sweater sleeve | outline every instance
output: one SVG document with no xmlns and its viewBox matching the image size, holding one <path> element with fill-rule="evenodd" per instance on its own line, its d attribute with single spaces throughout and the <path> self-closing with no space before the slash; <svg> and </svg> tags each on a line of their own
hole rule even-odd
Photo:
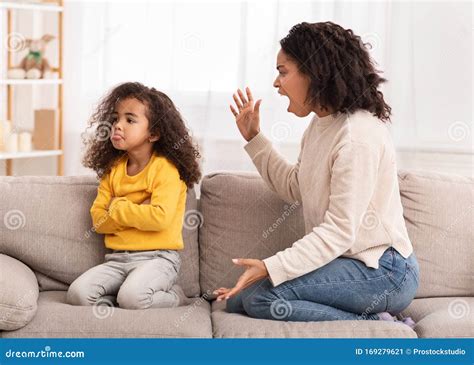
<svg viewBox="0 0 474 365">
<path fill-rule="evenodd" d="M 112 197 L 109 181 L 110 176 L 106 174 L 101 180 L 99 185 L 98 190 L 97 196 L 90 210 L 91 215 L 93 223 L 93 227 L 96 232 L 102 234 L 112 234 L 118 232 L 126 228 L 112 219 L 108 212 L 107 207 Z"/>
<path fill-rule="evenodd" d="M 299 168 L 300 164 L 304 141 L 304 135 L 302 140 L 300 153 L 296 165 L 291 164 L 273 148 L 271 141 L 266 138 L 261 131 L 246 144 L 244 148 L 251 158 L 259 173 L 266 183 L 268 187 L 279 195 L 279 197 L 287 202 L 291 203 L 301 199 L 298 177 Z"/>
<path fill-rule="evenodd" d="M 376 147 L 351 141 L 342 146 L 334 156 L 330 186 L 329 206 L 323 218 L 323 222 L 290 247 L 268 258 L 263 260 L 269 273 L 272 284 L 276 286 L 288 280 L 294 279 L 323 266 L 340 256 L 354 245 L 357 232 L 369 206 L 376 185 L 380 155 Z M 318 199 L 310 194 L 309 199 Z"/>
<path fill-rule="evenodd" d="M 178 170 L 174 167 L 165 166 L 162 171 L 159 171 L 154 179 L 150 203 L 144 205 L 136 204 L 124 197 L 116 198 L 109 207 L 109 214 L 118 223 L 128 227 L 133 227 L 143 231 L 160 231 L 166 229 L 171 224 L 176 213 L 181 194 L 182 184 Z"/>
</svg>

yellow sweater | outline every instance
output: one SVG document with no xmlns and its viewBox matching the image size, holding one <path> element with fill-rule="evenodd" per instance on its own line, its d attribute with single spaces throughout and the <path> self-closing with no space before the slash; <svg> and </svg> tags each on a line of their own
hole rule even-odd
<svg viewBox="0 0 474 365">
<path fill-rule="evenodd" d="M 177 168 L 164 157 L 153 154 L 146 167 L 136 175 L 130 177 L 127 173 L 127 155 L 120 159 L 108 174 L 101 179 L 97 196 L 90 211 L 94 228 L 97 233 L 105 234 L 105 244 L 107 248 L 118 250 L 146 250 L 169 249 L 178 250 L 183 249 L 182 227 L 186 201 L 187 189 L 185 182 L 181 180 Z M 112 203 L 107 210 L 108 205 L 112 197 L 118 197 Z M 140 204 L 147 199 L 151 199 L 151 204 Z"/>
</svg>

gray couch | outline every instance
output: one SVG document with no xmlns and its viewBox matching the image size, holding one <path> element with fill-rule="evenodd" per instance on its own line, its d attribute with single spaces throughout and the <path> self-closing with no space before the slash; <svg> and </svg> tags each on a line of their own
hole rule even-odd
<svg viewBox="0 0 474 365">
<path fill-rule="evenodd" d="M 168 309 L 128 310 L 103 306 L 79 307 L 65 304 L 66 290 L 72 281 L 89 268 L 102 262 L 105 252 L 103 237 L 91 231 L 90 206 L 96 194 L 97 182 L 94 177 L 0 177 L 0 336 L 5 338 L 20 337 L 219 337 L 378 337 L 405 338 L 428 337 L 474 337 L 473 244 L 474 179 L 456 176 L 400 171 L 399 180 L 406 222 L 421 268 L 420 286 L 415 301 L 400 315 L 412 317 L 417 323 L 414 330 L 402 324 L 379 321 L 336 321 L 303 323 L 253 319 L 242 315 L 225 313 L 225 302 L 214 302 L 212 292 L 215 288 L 232 285 L 242 271 L 230 262 L 233 257 L 265 258 L 287 247 L 304 234 L 301 207 L 282 201 L 266 187 L 258 175 L 250 173 L 213 173 L 202 180 L 200 200 L 193 191 L 189 191 L 183 232 L 186 247 L 181 253 L 183 263 L 179 281 L 187 296 L 195 298 L 191 305 Z"/>
</svg>

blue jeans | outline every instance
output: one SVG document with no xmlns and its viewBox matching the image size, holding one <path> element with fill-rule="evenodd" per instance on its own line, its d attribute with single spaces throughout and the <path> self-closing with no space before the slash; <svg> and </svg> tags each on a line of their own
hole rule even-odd
<svg viewBox="0 0 474 365">
<path fill-rule="evenodd" d="M 378 269 L 370 268 L 358 260 L 340 257 L 320 268 L 302 276 L 273 287 L 268 278 L 258 281 L 227 301 L 227 312 L 246 314 L 253 318 L 293 321 L 315 321 L 379 319 L 376 313 L 385 312 L 396 315 L 406 308 L 414 298 L 418 287 L 419 271 L 418 263 L 414 254 L 406 259 L 393 248 L 388 248 L 380 258 Z"/>
</svg>

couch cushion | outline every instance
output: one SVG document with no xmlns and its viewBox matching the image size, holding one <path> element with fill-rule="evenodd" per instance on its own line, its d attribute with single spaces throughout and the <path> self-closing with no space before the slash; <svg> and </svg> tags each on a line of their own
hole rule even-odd
<svg viewBox="0 0 474 365">
<path fill-rule="evenodd" d="M 23 263 L 13 258 L 0 253 L 0 330 L 15 330 L 24 326 L 34 317 L 37 309 L 37 302 L 39 290 L 37 281 L 33 272 Z"/>
<path fill-rule="evenodd" d="M 268 189 L 259 175 L 254 173 L 228 173 L 222 172 L 208 175 L 202 180 L 200 203 L 203 216 L 203 225 L 199 231 L 200 253 L 200 280 L 202 292 L 211 293 L 215 289 L 222 286 L 228 287 L 233 285 L 243 270 L 232 264 L 231 259 L 241 257 L 262 259 L 288 247 L 304 235 L 304 224 L 301 205 L 290 205 L 279 199 L 273 192 Z"/>
<path fill-rule="evenodd" d="M 212 304 L 212 310 L 213 336 L 217 338 L 251 338 L 255 337 L 270 338 L 416 338 L 416 333 L 409 327 L 405 325 L 393 322 L 364 320 L 358 321 L 335 321 L 313 322 L 294 322 L 271 320 L 262 320 L 251 318 L 247 316 L 239 314 L 229 313 L 225 312 L 225 302 L 218 302 L 214 301 Z"/>
<path fill-rule="evenodd" d="M 0 252 L 19 259 L 43 275 L 68 284 L 89 268 L 103 262 L 106 251 L 102 237 L 91 230 L 92 224 L 89 210 L 96 196 L 98 182 L 94 176 L 59 177 L 49 177 L 0 177 L 0 216 L 4 224 L 0 224 Z M 199 265 L 197 240 L 198 230 L 196 226 L 188 224 L 182 229 L 185 248 L 181 253 L 182 267 L 178 283 L 182 285 L 187 296 L 199 296 Z M 197 204 L 194 191 L 189 191 L 186 208 L 187 212 L 196 212 Z"/>
<path fill-rule="evenodd" d="M 36 271 L 34 271 L 34 273 L 38 282 L 39 289 L 40 293 L 41 291 L 62 290 L 60 291 L 68 290 L 69 285 L 45 275 L 40 272 Z"/>
<path fill-rule="evenodd" d="M 208 338 L 212 336 L 212 332 L 210 316 L 210 306 L 208 302 L 202 299 L 195 299 L 194 304 L 175 308 L 136 310 L 129 310 L 104 306 L 73 306 L 66 303 L 66 291 L 47 291 L 40 293 L 37 314 L 31 322 L 20 330 L 2 333 L 2 337 L 17 337 L 21 338 L 32 337 L 44 338 L 49 337 L 64 337 L 68 338 L 75 337 L 89 338 L 96 337 L 156 337 L 160 338 L 177 337 L 191 337 Z"/>
<path fill-rule="evenodd" d="M 454 338 L 466 337 L 470 338 L 474 337 L 474 298 L 470 297 L 448 297 L 444 298 L 433 298 L 415 299 L 408 308 L 401 313 L 402 317 L 410 316 L 416 323 L 415 330 L 419 337 L 432 338 L 440 337 L 445 338 L 455 337 Z"/>
<path fill-rule="evenodd" d="M 446 296 L 474 296 L 474 290 L 474 196 L 474 179 L 455 175 L 447 175 L 431 173 L 400 171 L 399 176 L 400 190 L 407 229 L 420 265 L 420 284 L 416 298 Z"/>
</svg>

